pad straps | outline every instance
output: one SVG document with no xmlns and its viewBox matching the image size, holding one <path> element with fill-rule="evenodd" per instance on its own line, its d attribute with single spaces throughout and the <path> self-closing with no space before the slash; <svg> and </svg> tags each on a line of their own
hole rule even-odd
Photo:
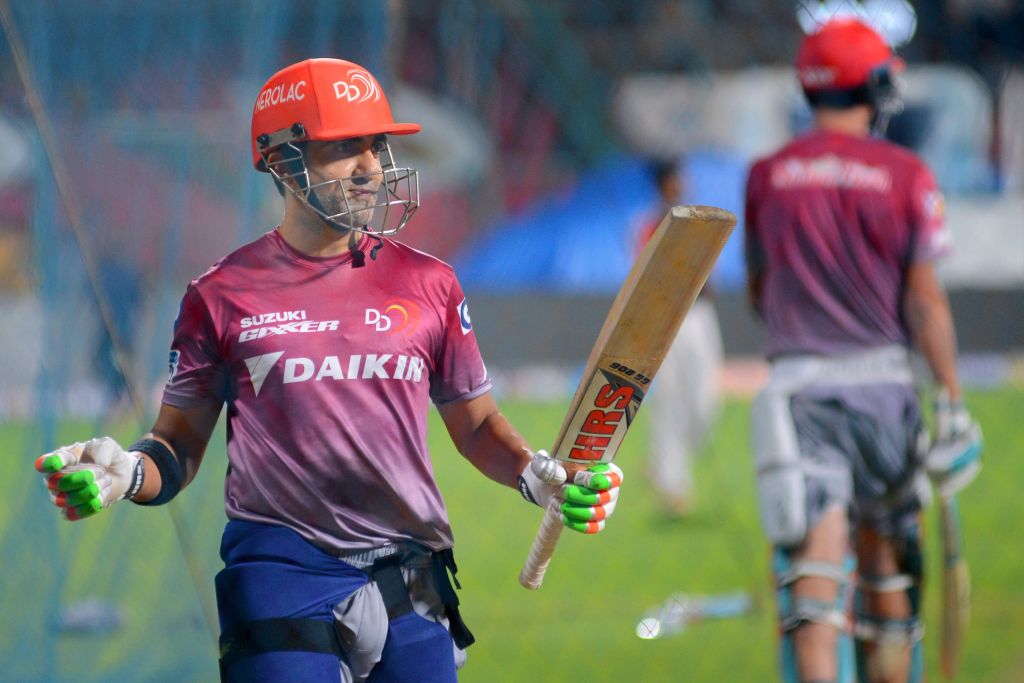
<svg viewBox="0 0 1024 683">
<path fill-rule="evenodd" d="M 376 559 L 368 572 L 371 578 L 377 585 L 381 593 L 387 612 L 390 621 L 411 612 L 413 608 L 402 572 L 401 558 L 398 554 L 394 554 Z"/>
<path fill-rule="evenodd" d="M 337 622 L 306 618 L 272 618 L 246 622 L 224 632 L 220 638 L 220 662 L 221 678 L 225 681 L 228 669 L 237 660 L 263 653 L 279 651 L 300 651 L 335 655 L 342 659 L 346 658 L 345 641 L 346 635 Z M 431 564 L 436 588 L 449 622 L 449 631 L 454 642 L 460 649 L 465 649 L 475 642 L 475 638 L 464 622 L 458 609 L 459 601 L 452 584 L 461 588 L 455 576 L 457 569 L 451 548 L 431 553 Z M 395 553 L 375 560 L 367 572 L 379 588 L 390 622 L 414 610 L 402 570 L 402 555 Z"/>
<path fill-rule="evenodd" d="M 453 587 L 461 588 L 456 575 L 458 570 L 454 558 L 453 550 L 449 548 L 431 553 L 431 563 L 435 586 L 449 622 L 449 631 L 455 644 L 461 649 L 465 649 L 475 642 L 475 638 L 463 620 L 459 609 L 460 601 Z M 401 555 L 396 554 L 376 559 L 368 572 L 379 588 L 390 620 L 411 612 L 413 608 L 402 572 Z"/>
<path fill-rule="evenodd" d="M 459 609 L 460 601 L 452 586 L 453 580 L 456 587 L 461 588 L 456 576 L 458 570 L 454 560 L 454 555 L 451 547 L 443 550 L 432 553 L 432 562 L 436 588 L 444 606 L 446 615 L 449 621 L 449 630 L 453 640 L 460 649 L 466 649 L 475 642 L 475 638 L 462 618 Z M 449 570 L 452 575 L 449 579 Z"/>
<path fill-rule="evenodd" d="M 220 672 L 222 681 L 226 681 L 228 668 L 237 660 L 269 652 L 284 651 L 297 651 L 330 654 L 344 659 L 346 655 L 336 623 L 308 618 L 270 618 L 246 622 L 222 633 L 219 640 L 220 650 Z"/>
</svg>

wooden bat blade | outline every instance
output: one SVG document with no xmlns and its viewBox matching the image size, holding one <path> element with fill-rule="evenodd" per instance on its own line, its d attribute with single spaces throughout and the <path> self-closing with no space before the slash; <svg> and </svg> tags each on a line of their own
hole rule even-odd
<svg viewBox="0 0 1024 683">
<path fill-rule="evenodd" d="M 670 210 L 638 257 L 612 305 L 596 341 L 551 453 L 557 459 L 589 464 L 612 461 L 629 427 L 685 316 L 707 279 L 736 222 L 735 216 L 719 208 L 700 206 L 679 206 Z M 535 589 L 540 586 L 562 529 L 558 505 L 548 507 L 519 579 L 524 588 Z"/>
<path fill-rule="evenodd" d="M 708 277 L 736 222 L 735 216 L 721 209 L 701 206 L 678 206 L 669 211 L 638 257 L 612 305 L 593 347 L 580 382 L 551 452 L 554 458 L 589 464 L 612 460 L 682 322 Z M 581 437 L 593 436 L 592 447 L 577 445 Z"/>
<path fill-rule="evenodd" d="M 955 497 L 940 498 L 940 522 L 943 547 L 943 592 L 941 638 L 941 667 L 945 678 L 951 679 L 956 676 L 965 631 L 970 614 L 970 587 L 968 569 L 963 553 L 963 546 L 958 507 Z"/>
</svg>

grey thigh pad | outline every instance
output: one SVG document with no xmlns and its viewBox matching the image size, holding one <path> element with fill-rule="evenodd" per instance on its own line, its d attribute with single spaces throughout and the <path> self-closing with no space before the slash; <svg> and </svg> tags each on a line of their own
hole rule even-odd
<svg viewBox="0 0 1024 683">
<path fill-rule="evenodd" d="M 809 523 L 813 525 L 831 502 L 850 504 L 855 519 L 888 534 L 900 525 L 900 518 L 920 510 L 924 481 L 918 454 L 918 440 L 923 424 L 916 395 L 910 386 L 884 385 L 808 388 L 791 398 L 791 409 L 807 476 L 808 488 Z"/>
</svg>

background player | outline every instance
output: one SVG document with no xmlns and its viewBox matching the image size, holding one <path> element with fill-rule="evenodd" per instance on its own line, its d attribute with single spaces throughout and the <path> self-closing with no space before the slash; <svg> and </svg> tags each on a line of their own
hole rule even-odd
<svg viewBox="0 0 1024 683">
<path fill-rule="evenodd" d="M 859 675 L 866 681 L 922 681 L 920 602 L 921 574 L 921 507 L 928 490 L 922 483 L 922 418 L 911 373 L 908 347 L 914 342 L 931 368 L 938 389 L 936 411 L 937 439 L 962 443 L 961 459 L 925 463 L 939 491 L 951 492 L 969 483 L 979 468 L 980 434 L 963 405 L 957 374 L 954 328 L 946 296 L 935 274 L 934 261 L 949 249 L 940 195 L 930 170 L 912 153 L 871 135 L 872 122 L 880 126 L 900 106 L 892 79 L 900 64 L 878 33 L 857 20 L 832 20 L 803 42 L 795 66 L 814 115 L 815 129 L 752 167 L 747 184 L 746 213 L 747 263 L 752 304 L 765 323 L 772 376 L 753 406 L 753 433 L 763 525 L 775 546 L 784 681 L 852 681 L 853 661 L 848 622 L 849 592 L 855 592 L 854 628 Z M 853 560 L 848 555 L 852 538 L 858 573 L 855 591 L 848 590 Z"/>
<path fill-rule="evenodd" d="M 663 510 L 671 516 L 685 515 L 694 508 L 693 458 L 705 442 L 720 409 L 720 375 L 723 356 L 723 348 L 717 315 L 709 293 L 710 285 L 705 285 L 683 322 L 682 326 L 661 367 L 657 382 L 647 398 L 651 419 L 651 435 L 648 465 L 648 475 Z M 651 178 L 658 190 L 659 204 L 644 224 L 637 247 L 638 253 L 657 228 L 668 209 L 680 203 L 683 193 L 683 180 L 676 160 L 657 160 L 650 163 Z"/>
<path fill-rule="evenodd" d="M 220 552 L 226 565 L 215 580 L 221 626 L 222 678 L 240 681 L 453 681 L 472 637 L 460 618 L 448 571 L 454 574 L 453 537 L 426 447 L 427 405 L 434 402 L 458 451 L 489 478 L 520 490 L 526 499 L 543 507 L 554 494 L 562 497 L 566 525 L 584 532 L 598 532 L 614 508 L 622 473 L 612 465 L 595 466 L 584 478 L 592 486 L 558 486 L 567 474 L 557 462 L 532 451 L 497 409 L 475 339 L 465 298 L 450 265 L 391 240 L 419 205 L 417 172 L 397 166 L 386 136 L 416 133 L 419 125 L 395 122 L 377 80 L 359 65 L 333 58 L 296 63 L 273 75 L 256 98 L 252 120 L 253 164 L 272 175 L 286 201 L 281 226 L 228 255 L 188 286 L 174 327 L 169 378 L 154 429 L 126 450 L 107 437 L 67 446 L 36 461 L 67 520 L 77 520 L 127 498 L 145 506 L 167 503 L 195 477 L 222 406 L 227 404 L 229 465 L 225 484 L 227 523 Z"/>
</svg>

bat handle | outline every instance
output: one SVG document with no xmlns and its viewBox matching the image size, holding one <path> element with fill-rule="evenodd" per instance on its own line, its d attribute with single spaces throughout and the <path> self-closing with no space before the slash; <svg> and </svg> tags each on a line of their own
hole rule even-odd
<svg viewBox="0 0 1024 683">
<path fill-rule="evenodd" d="M 519 576 L 519 581 L 522 586 L 530 590 L 536 590 L 541 586 L 548 565 L 553 554 L 563 527 L 559 506 L 560 501 L 553 498 L 546 509 L 543 520 Z"/>
</svg>

